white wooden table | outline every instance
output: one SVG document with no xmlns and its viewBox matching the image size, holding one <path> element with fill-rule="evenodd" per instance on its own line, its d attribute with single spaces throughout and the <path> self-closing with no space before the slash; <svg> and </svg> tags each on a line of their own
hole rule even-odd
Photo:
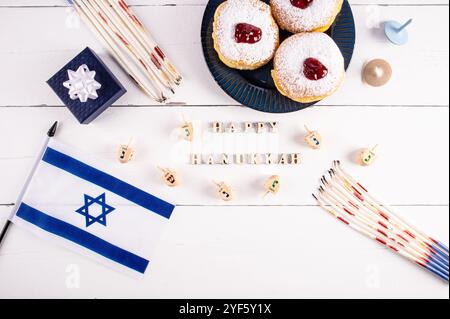
<svg viewBox="0 0 450 319">
<path fill-rule="evenodd" d="M 449 239 L 449 0 L 352 0 L 357 30 L 357 45 L 345 85 L 338 93 L 314 107 L 294 114 L 278 115 L 263 114 L 240 106 L 221 91 L 210 75 L 203 59 L 200 38 L 201 19 L 207 0 L 130 0 L 136 11 L 185 76 L 185 81 L 173 100 L 181 105 L 164 106 L 155 105 L 134 86 L 87 29 L 73 23 L 73 12 L 60 0 L 0 0 L 0 185 L 0 222 L 5 222 L 39 146 L 43 133 L 55 119 L 62 122 L 58 139 L 111 162 L 118 143 L 127 141 L 130 136 L 135 136 L 139 156 L 132 164 L 121 167 L 122 172 L 129 180 L 179 205 L 161 242 L 150 272 L 141 280 L 132 279 L 13 227 L 0 251 L 0 298 L 32 297 L 95 298 L 314 298 L 318 297 L 385 298 L 449 298 L 448 285 L 337 222 L 318 207 L 309 194 L 318 186 L 318 179 L 333 159 L 341 159 L 349 171 L 360 178 L 387 203 L 428 232 L 445 241 Z M 305 161 L 300 167 L 196 167 L 177 165 L 180 172 L 189 183 L 175 190 L 163 188 L 154 165 L 169 162 L 174 147 L 173 132 L 183 114 L 188 118 L 205 121 L 278 120 L 282 128 L 282 148 L 301 151 Z M 99 53 L 126 86 L 128 93 L 88 127 L 79 125 L 44 82 L 86 45 Z M 385 58 L 393 64 L 394 76 L 390 85 L 378 90 L 361 84 L 360 71 L 365 61 L 376 57 Z M 386 42 L 377 26 L 387 19 L 405 20 L 414 17 L 409 45 L 396 47 Z M 239 196 L 230 206 L 218 201 L 210 188 L 210 178 L 226 179 L 234 185 Z M 381 145 L 377 163 L 364 169 L 353 163 L 352 154 L 356 149 L 377 144 Z M 326 144 L 320 152 L 307 149 L 301 142 L 302 126 L 306 123 L 321 131 Z M 258 186 L 266 176 L 275 173 L 281 174 L 284 183 L 280 196 L 262 198 Z"/>
</svg>

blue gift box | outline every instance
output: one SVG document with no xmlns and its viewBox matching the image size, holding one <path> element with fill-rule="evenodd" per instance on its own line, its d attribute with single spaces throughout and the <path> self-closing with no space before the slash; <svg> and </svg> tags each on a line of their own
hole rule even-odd
<svg viewBox="0 0 450 319">
<path fill-rule="evenodd" d="M 53 90 L 78 120 L 82 124 L 87 124 L 91 122 L 123 95 L 126 93 L 126 89 L 122 85 L 100 58 L 96 55 L 94 51 L 87 47 L 53 76 L 47 82 Z M 89 72 L 90 78 L 86 75 L 82 76 L 82 80 L 76 81 L 83 72 Z M 69 79 L 69 70 L 73 71 L 72 79 Z M 92 71 L 95 71 L 95 78 L 93 75 Z"/>
</svg>

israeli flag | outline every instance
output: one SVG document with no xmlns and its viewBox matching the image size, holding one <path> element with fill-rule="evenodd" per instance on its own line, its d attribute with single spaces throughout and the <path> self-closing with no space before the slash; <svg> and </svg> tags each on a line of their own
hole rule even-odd
<svg viewBox="0 0 450 319">
<path fill-rule="evenodd" d="M 17 204 L 12 222 L 36 233 L 53 239 L 73 249 L 130 270 L 135 273 L 144 274 L 149 266 L 155 245 L 174 210 L 173 205 L 119 179 L 99 168 L 97 163 L 81 160 L 82 156 L 72 149 L 64 147 L 52 139 L 45 148 L 20 202 Z"/>
</svg>

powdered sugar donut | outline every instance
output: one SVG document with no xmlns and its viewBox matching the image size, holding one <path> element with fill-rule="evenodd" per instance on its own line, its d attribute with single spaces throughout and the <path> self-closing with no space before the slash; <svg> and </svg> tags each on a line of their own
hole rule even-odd
<svg viewBox="0 0 450 319">
<path fill-rule="evenodd" d="M 266 64 L 272 59 L 279 44 L 279 29 L 274 19 L 271 14 L 270 6 L 259 0 L 228 0 L 221 4 L 217 9 L 215 14 L 213 35 L 214 47 L 218 54 L 221 61 L 231 68 L 246 70 L 254 70 Z"/>
<path fill-rule="evenodd" d="M 321 100 L 335 92 L 341 84 L 345 76 L 344 59 L 340 50 L 336 44 L 327 34 L 323 33 L 314 32 L 312 33 L 300 33 L 292 36 L 284 41 L 279 48 L 275 56 L 272 74 L 275 84 L 280 92 L 284 95 L 298 102 L 305 103 L 315 102 Z"/>
<path fill-rule="evenodd" d="M 292 33 L 309 32 L 313 31 L 318 32 L 324 32 L 330 28 L 342 8 L 343 0 L 271 0 L 270 3 L 275 18 L 281 28 Z"/>
</svg>

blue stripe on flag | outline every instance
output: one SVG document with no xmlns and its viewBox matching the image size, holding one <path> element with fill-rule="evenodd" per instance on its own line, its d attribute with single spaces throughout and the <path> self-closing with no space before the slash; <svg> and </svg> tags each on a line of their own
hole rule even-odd
<svg viewBox="0 0 450 319">
<path fill-rule="evenodd" d="M 166 202 L 133 186 L 99 170 L 81 162 L 69 156 L 55 150 L 51 148 L 47 148 L 42 160 L 48 163 L 81 178 L 99 186 L 116 194 L 142 207 L 152 211 L 168 219 L 169 219 L 174 209 L 174 205 Z"/>
<path fill-rule="evenodd" d="M 22 203 L 19 208 L 16 216 L 21 218 L 30 223 L 48 232 L 73 242 L 94 252 L 131 269 L 143 274 L 148 266 L 149 261 L 110 243 L 70 224 L 50 216 L 23 203 Z"/>
</svg>

